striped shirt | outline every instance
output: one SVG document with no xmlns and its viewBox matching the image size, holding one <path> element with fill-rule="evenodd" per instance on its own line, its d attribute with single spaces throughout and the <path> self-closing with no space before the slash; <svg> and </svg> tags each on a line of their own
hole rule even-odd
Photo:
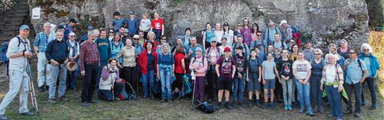
<svg viewBox="0 0 384 120">
<path fill-rule="evenodd" d="M 84 64 L 95 64 L 95 63 L 99 64 L 100 62 L 100 56 L 99 54 L 97 45 L 94 42 L 86 41 L 81 45 L 80 50 L 80 70 L 83 71 L 84 71 Z"/>
</svg>

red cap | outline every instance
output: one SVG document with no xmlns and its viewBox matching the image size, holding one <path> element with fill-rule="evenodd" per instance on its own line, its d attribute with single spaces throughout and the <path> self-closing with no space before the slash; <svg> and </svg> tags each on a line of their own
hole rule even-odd
<svg viewBox="0 0 384 120">
<path fill-rule="evenodd" d="M 224 50 L 224 52 L 230 51 L 229 52 L 231 51 L 230 47 L 225 47 Z"/>
</svg>

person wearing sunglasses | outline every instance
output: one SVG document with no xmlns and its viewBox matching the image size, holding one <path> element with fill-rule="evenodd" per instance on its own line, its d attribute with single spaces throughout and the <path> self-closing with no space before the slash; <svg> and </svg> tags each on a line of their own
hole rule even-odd
<svg viewBox="0 0 384 120">
<path fill-rule="evenodd" d="M 110 42 L 113 40 L 114 36 L 114 31 L 113 30 L 109 30 L 108 39 Z"/>
<path fill-rule="evenodd" d="M 314 59 L 310 61 L 312 67 L 311 71 L 310 86 L 310 97 L 312 101 L 313 108 L 313 112 L 319 112 L 322 114 L 324 113 L 325 105 L 325 104 L 322 98 L 322 92 L 320 89 L 320 83 L 322 75 L 322 72 L 325 65 L 325 62 L 323 58 L 322 57 L 323 54 L 321 50 L 319 49 L 315 49 L 314 52 Z"/>
<path fill-rule="evenodd" d="M 366 65 L 368 73 L 366 80 L 363 82 L 362 86 L 367 83 L 371 94 L 372 105 L 371 105 L 370 109 L 373 110 L 377 108 L 376 99 L 377 99 L 376 97 L 375 82 L 378 75 L 378 73 L 380 69 L 380 65 L 377 59 L 377 57 L 372 54 L 372 48 L 368 43 L 364 43 L 361 47 L 361 51 L 364 51 L 359 56 L 358 55 L 359 59 L 363 60 Z M 362 89 L 362 97 L 361 95 L 362 100 L 362 104 L 364 107 L 365 103 L 363 91 L 365 89 Z M 363 86 L 362 88 L 364 88 Z"/>
</svg>

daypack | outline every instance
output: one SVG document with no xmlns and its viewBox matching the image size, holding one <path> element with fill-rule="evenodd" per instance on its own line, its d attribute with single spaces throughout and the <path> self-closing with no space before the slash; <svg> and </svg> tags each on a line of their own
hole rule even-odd
<svg viewBox="0 0 384 120">
<path fill-rule="evenodd" d="M 222 55 L 223 60 L 221 64 L 220 70 L 222 74 L 231 74 L 232 72 L 232 57 L 230 57 L 228 61 L 224 59 L 226 58 L 223 56 Z"/>
<path fill-rule="evenodd" d="M 259 64 L 259 59 L 256 55 L 256 59 L 254 60 L 251 59 L 251 57 L 248 61 L 249 65 L 248 66 L 250 73 L 258 73 L 259 71 L 260 62 Z M 252 62 L 256 62 L 256 65 L 258 66 L 251 66 L 254 65 L 250 63 Z"/>
<path fill-rule="evenodd" d="M 296 26 L 293 26 L 291 27 L 292 31 L 292 36 L 296 43 L 297 43 L 298 47 L 300 47 L 301 43 L 301 38 L 302 36 L 299 30 Z"/>
<path fill-rule="evenodd" d="M 8 63 L 9 61 L 8 57 L 6 55 L 8 48 L 8 42 L 4 42 L 1 47 L 1 59 L 2 63 Z"/>
<path fill-rule="evenodd" d="M 272 44 L 274 44 L 269 42 L 273 40 L 270 40 L 269 35 L 269 28 L 267 28 L 267 31 L 265 35 L 266 35 L 267 39 L 267 41 L 268 45 Z M 273 28 L 275 29 L 275 34 L 277 34 L 278 33 L 277 28 L 278 27 Z"/>
<path fill-rule="evenodd" d="M 244 56 L 249 56 L 247 53 L 249 50 L 248 46 L 244 43 L 240 44 L 242 45 L 243 49 L 242 51 Z M 238 46 L 237 42 L 236 41 L 233 45 L 233 54 L 235 54 L 236 49 Z"/>
</svg>

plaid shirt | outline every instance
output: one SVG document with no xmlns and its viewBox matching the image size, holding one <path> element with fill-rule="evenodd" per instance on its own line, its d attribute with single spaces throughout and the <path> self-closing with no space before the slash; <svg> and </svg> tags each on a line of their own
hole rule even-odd
<svg viewBox="0 0 384 120">
<path fill-rule="evenodd" d="M 46 50 L 47 45 L 49 41 L 48 40 L 48 35 L 44 32 L 39 32 L 41 33 L 37 34 L 36 39 L 35 37 L 34 44 L 32 44 L 36 47 L 38 47 L 38 51 L 36 52 L 45 52 Z"/>
<path fill-rule="evenodd" d="M 86 70 L 84 68 L 84 64 L 100 64 L 100 56 L 98 51 L 98 47 L 96 43 L 87 41 L 86 41 L 81 45 L 80 50 L 80 70 L 82 71 Z"/>
</svg>

